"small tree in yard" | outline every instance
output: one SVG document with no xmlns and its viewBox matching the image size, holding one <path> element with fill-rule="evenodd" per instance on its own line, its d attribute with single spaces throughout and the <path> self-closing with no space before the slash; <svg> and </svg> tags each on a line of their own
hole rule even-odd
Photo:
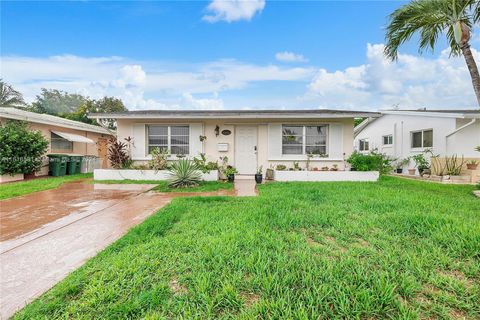
<svg viewBox="0 0 480 320">
<path fill-rule="evenodd" d="M 39 131 L 35 131 L 28 128 L 27 123 L 18 121 L 8 121 L 0 127 L 0 174 L 8 174 L 12 175 L 21 173 L 26 174 L 30 174 L 40 170 L 42 162 L 42 156 L 46 153 L 49 143 Z"/>
</svg>

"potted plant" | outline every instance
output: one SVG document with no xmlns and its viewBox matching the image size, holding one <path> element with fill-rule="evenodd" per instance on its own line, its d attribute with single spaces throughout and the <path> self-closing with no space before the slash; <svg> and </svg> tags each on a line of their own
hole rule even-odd
<svg viewBox="0 0 480 320">
<path fill-rule="evenodd" d="M 478 166 L 478 162 L 474 160 L 469 161 L 466 165 L 467 165 L 467 169 L 470 170 L 476 170 Z"/>
<path fill-rule="evenodd" d="M 257 184 L 261 184 L 263 179 L 262 172 L 263 167 L 261 166 L 257 168 L 257 171 L 255 175 L 255 180 Z"/>
<path fill-rule="evenodd" d="M 287 168 L 286 166 L 282 164 L 278 164 L 276 167 L 276 170 L 279 171 L 283 171 L 287 169 Z"/>
<path fill-rule="evenodd" d="M 398 160 L 396 163 L 396 168 L 395 172 L 398 174 L 402 174 L 403 172 L 403 167 L 409 164 L 410 158 L 403 158 L 405 159 Z M 414 171 L 415 173 L 415 170 Z"/>
<path fill-rule="evenodd" d="M 333 164 L 332 167 L 331 169 L 330 167 L 330 171 L 338 171 L 338 165 L 337 164 Z"/>
<path fill-rule="evenodd" d="M 228 181 L 231 182 L 233 182 L 235 178 L 235 173 L 236 175 L 237 171 L 233 166 L 228 165 L 224 171 L 225 176 L 226 176 Z"/>
<path fill-rule="evenodd" d="M 424 172 L 426 169 L 430 169 L 430 166 L 423 154 L 418 154 L 413 156 L 412 155 L 412 159 L 415 163 L 415 167 L 418 168 L 419 174 L 422 176 Z M 410 170 L 409 168 L 409 172 L 410 174 Z"/>
<path fill-rule="evenodd" d="M 410 168 L 408 169 L 409 175 L 415 175 L 416 169 L 417 168 Z"/>
<path fill-rule="evenodd" d="M 327 166 L 325 166 L 320 169 L 323 171 L 328 171 L 329 169 L 329 167 Z"/>
</svg>

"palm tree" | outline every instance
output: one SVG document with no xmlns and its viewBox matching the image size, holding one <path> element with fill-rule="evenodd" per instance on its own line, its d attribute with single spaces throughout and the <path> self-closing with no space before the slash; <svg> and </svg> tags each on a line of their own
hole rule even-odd
<svg viewBox="0 0 480 320">
<path fill-rule="evenodd" d="M 479 106 L 480 104 L 480 77 L 478 69 L 470 48 L 470 43 L 471 29 L 474 24 L 480 22 L 480 0 L 415 0 L 394 11 L 390 16 L 390 21 L 387 27 L 386 40 L 386 44 L 384 52 L 387 57 L 392 60 L 396 60 L 398 55 L 398 50 L 401 45 L 412 37 L 415 33 L 419 33 L 419 53 L 428 50 L 433 51 L 438 38 L 441 33 L 445 33 L 451 49 L 451 55 L 456 56 L 463 55 L 470 73 L 474 89 Z"/>
<path fill-rule="evenodd" d="M 21 107 L 25 105 L 22 94 L 14 89 L 13 88 L 12 86 L 6 83 L 1 79 L 0 80 L 0 107 Z"/>
</svg>

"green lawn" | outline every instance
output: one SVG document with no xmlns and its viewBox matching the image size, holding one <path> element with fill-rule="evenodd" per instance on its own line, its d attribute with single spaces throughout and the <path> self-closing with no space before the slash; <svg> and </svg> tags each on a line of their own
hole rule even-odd
<svg viewBox="0 0 480 320">
<path fill-rule="evenodd" d="M 65 182 L 69 182 L 81 179 L 84 179 L 93 177 L 93 173 L 87 173 L 85 174 L 68 175 L 60 177 L 55 177 L 41 178 L 25 181 L 15 182 L 3 184 L 0 187 L 0 200 L 6 199 L 31 193 L 44 190 L 53 189 L 58 187 Z"/>
<path fill-rule="evenodd" d="M 173 189 L 168 187 L 168 181 L 148 180 L 95 180 L 94 183 L 107 184 L 154 184 L 159 185 L 152 190 L 160 192 L 207 192 L 223 190 L 233 190 L 233 183 L 224 182 L 220 181 L 202 181 L 199 185 L 195 187 L 185 188 L 179 188 Z"/>
<path fill-rule="evenodd" d="M 480 318 L 480 200 L 472 195 L 473 186 L 442 185 L 383 176 L 379 183 L 271 183 L 260 186 L 260 196 L 247 198 L 211 197 L 178 198 L 109 247 L 16 315 L 18 319 L 49 318 L 132 318 L 161 319 L 169 318 L 198 319 L 230 318 L 249 319 L 258 318 L 281 319 L 359 319 Z"/>
</svg>

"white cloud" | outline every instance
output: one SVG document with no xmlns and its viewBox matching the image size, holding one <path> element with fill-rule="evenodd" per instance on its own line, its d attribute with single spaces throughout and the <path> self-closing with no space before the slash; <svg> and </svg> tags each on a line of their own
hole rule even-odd
<svg viewBox="0 0 480 320">
<path fill-rule="evenodd" d="M 255 14 L 260 12 L 264 9 L 265 5 L 265 0 L 213 0 L 206 8 L 209 14 L 204 15 L 202 19 L 207 22 L 214 23 L 220 21 L 232 22 L 242 20 L 251 20 Z"/>
<path fill-rule="evenodd" d="M 296 54 L 292 52 L 285 51 L 283 52 L 279 52 L 275 54 L 275 56 L 276 60 L 284 62 L 308 62 L 308 58 L 307 60 L 303 55 L 299 54 Z"/>
<path fill-rule="evenodd" d="M 450 108 L 473 107 L 477 105 L 468 71 L 463 57 L 449 58 L 449 50 L 442 51 L 439 57 L 430 59 L 410 55 L 400 54 L 397 62 L 390 62 L 383 56 L 383 44 L 367 44 L 366 64 L 332 72 L 320 68 L 309 85 L 307 93 L 300 100 L 309 101 L 321 106 L 341 108 L 374 109 L 387 108 L 397 104 L 402 108 L 415 108 L 419 107 L 440 108 Z M 472 48 L 477 62 L 480 57 L 479 52 Z"/>
<path fill-rule="evenodd" d="M 216 109 L 223 108 L 224 104 L 217 94 L 227 90 L 238 90 L 248 87 L 250 83 L 269 81 L 309 81 L 315 72 L 314 68 L 291 68 L 272 65 L 263 65 L 249 64 L 234 60 L 222 60 L 205 63 L 180 66 L 164 65 L 160 62 L 139 62 L 117 57 L 85 58 L 76 56 L 67 55 L 44 58 L 40 58 L 9 56 L 1 58 L 2 66 L 2 77 L 23 94 L 28 102 L 33 101 L 42 88 L 57 89 L 88 96 L 92 98 L 100 98 L 106 95 L 121 98 L 129 109 L 183 108 Z"/>
</svg>

